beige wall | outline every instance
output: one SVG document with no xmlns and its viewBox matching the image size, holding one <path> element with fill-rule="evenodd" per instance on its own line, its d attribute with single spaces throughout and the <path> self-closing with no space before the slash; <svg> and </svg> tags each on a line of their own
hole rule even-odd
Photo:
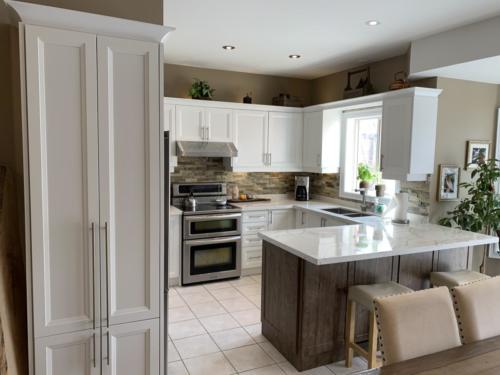
<svg viewBox="0 0 500 375">
<path fill-rule="evenodd" d="M 353 68 L 351 69 L 318 78 L 312 81 L 312 104 L 319 104 L 342 99 L 344 89 L 347 83 L 347 72 L 357 69 Z M 388 86 L 394 81 L 394 74 L 400 71 L 404 71 L 408 72 L 408 55 L 403 55 L 384 60 L 370 64 L 370 69 L 371 81 L 376 92 L 383 92 L 388 90 Z M 351 84 L 353 88 L 357 84 L 356 77 L 353 77 Z"/>
<path fill-rule="evenodd" d="M 272 104 L 272 98 L 280 93 L 287 93 L 302 98 L 304 105 L 310 105 L 311 89 L 311 82 L 307 80 L 247 73 L 226 71 L 200 68 L 169 64 L 165 64 L 165 83 L 164 90 L 165 96 L 174 97 L 187 98 L 189 89 L 194 78 L 205 80 L 216 90 L 214 93 L 214 100 L 234 102 L 242 102 L 242 99 L 247 93 L 252 92 L 253 104 Z"/>
<path fill-rule="evenodd" d="M 493 143 L 495 138 L 496 126 L 496 109 L 498 101 L 498 85 L 443 78 L 438 78 L 437 87 L 443 90 L 439 100 L 437 137 L 436 141 L 435 172 L 432 176 L 430 184 L 431 204 L 431 220 L 436 221 L 444 215 L 457 204 L 452 202 L 437 202 L 438 174 L 439 164 L 453 164 L 461 167 L 461 182 L 470 181 L 470 171 L 465 170 L 466 144 L 467 140 L 486 140 Z M 461 190 L 461 197 L 465 197 L 465 192 Z"/>
<path fill-rule="evenodd" d="M 163 0 L 21 0 L 27 2 L 87 12 L 128 19 L 158 24 L 163 24 Z"/>
</svg>

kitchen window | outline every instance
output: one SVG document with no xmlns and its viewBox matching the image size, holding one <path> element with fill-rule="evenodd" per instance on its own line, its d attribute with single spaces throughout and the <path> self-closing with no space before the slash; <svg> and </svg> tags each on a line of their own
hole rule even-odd
<svg viewBox="0 0 500 375">
<path fill-rule="evenodd" d="M 376 171 L 380 170 L 380 150 L 382 119 L 382 113 L 381 108 L 373 108 L 369 109 L 348 111 L 343 114 L 342 135 L 341 172 L 340 175 L 340 197 L 361 200 L 361 194 L 355 190 L 359 188 L 359 182 L 357 178 L 357 168 L 360 163 L 366 164 Z M 397 185 L 396 181 L 390 180 L 382 180 L 382 183 L 386 185 L 386 196 L 392 196 L 396 191 Z M 368 193 L 368 197 L 375 197 L 374 182 Z"/>
</svg>

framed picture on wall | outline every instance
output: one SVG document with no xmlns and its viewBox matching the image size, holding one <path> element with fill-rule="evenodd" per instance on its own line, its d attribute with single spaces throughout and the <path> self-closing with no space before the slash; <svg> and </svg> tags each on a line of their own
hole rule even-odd
<svg viewBox="0 0 500 375">
<path fill-rule="evenodd" d="M 459 198 L 459 196 L 460 167 L 453 165 L 439 165 L 439 172 L 438 201 L 457 201 Z"/>
<path fill-rule="evenodd" d="M 490 143 L 487 141 L 467 141 L 467 149 L 466 166 L 465 164 L 466 169 L 474 169 L 478 167 L 478 162 L 488 160 L 490 156 Z"/>
</svg>

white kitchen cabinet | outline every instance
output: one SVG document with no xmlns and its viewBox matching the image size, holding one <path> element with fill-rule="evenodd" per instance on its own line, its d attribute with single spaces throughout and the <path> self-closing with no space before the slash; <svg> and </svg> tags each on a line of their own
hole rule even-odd
<svg viewBox="0 0 500 375">
<path fill-rule="evenodd" d="M 321 215 L 311 212 L 307 210 L 297 209 L 295 216 L 295 222 L 296 228 L 307 228 L 322 227 L 322 219 Z"/>
<path fill-rule="evenodd" d="M 160 123 L 162 106 L 160 79 L 162 52 L 160 40 L 170 29 L 162 26 L 136 27 L 137 38 L 127 39 L 100 36 L 88 31 L 104 23 L 110 34 L 117 35 L 127 25 L 127 21 L 55 8 L 53 19 L 49 11 L 34 4 L 27 4 L 17 9 L 30 15 L 43 14 L 45 23 L 75 19 L 86 32 L 20 24 L 20 45 L 25 74 L 23 94 L 26 113 L 24 146 L 25 170 L 29 207 L 25 217 L 30 227 L 27 252 L 30 286 L 28 305 L 33 317 L 29 321 L 30 371 L 39 374 L 101 374 L 103 329 L 124 323 L 140 324 L 142 320 L 160 317 L 160 258 L 162 199 L 160 172 L 164 124 Z M 160 343 L 159 326 L 155 323 L 147 334 L 159 349 Z M 142 348 L 130 340 L 129 352 Z M 153 373 L 159 374 L 158 367 L 151 366 Z M 159 366 L 159 356 L 155 355 L 155 366 Z M 155 350 L 150 341 L 147 350 Z M 128 37 L 136 33 L 129 30 Z"/>
<path fill-rule="evenodd" d="M 238 110 L 234 112 L 235 145 L 238 151 L 238 157 L 232 158 L 231 162 L 233 171 L 252 171 L 256 172 L 268 170 L 267 160 L 268 140 L 268 112 L 262 111 L 242 110 Z"/>
<path fill-rule="evenodd" d="M 340 164 L 341 136 L 341 111 L 333 109 L 329 110 L 322 110 L 304 113 L 303 148 L 303 171 L 315 173 L 338 173 Z"/>
<path fill-rule="evenodd" d="M 232 117 L 233 117 L 233 112 L 231 109 L 215 108 L 207 108 L 204 113 L 205 117 L 204 121 L 206 129 L 206 140 L 213 142 L 234 142 L 234 129 Z"/>
<path fill-rule="evenodd" d="M 213 108 L 201 107 L 193 105 L 176 105 L 176 134 L 177 140 L 188 141 L 219 142 L 232 142 L 234 137 L 233 122 L 232 118 L 233 114 L 232 109 L 218 108 Z"/>
<path fill-rule="evenodd" d="M 169 131 L 169 169 L 171 173 L 174 172 L 174 169 L 177 165 L 176 141 L 175 120 L 175 105 L 164 102 L 163 109 L 164 107 L 164 131 Z"/>
<path fill-rule="evenodd" d="M 381 166 L 383 178 L 404 181 L 425 181 L 428 174 L 434 173 L 434 163 L 437 121 L 438 98 L 442 90 L 421 88 L 414 88 L 397 95 L 383 99 L 381 149 Z"/>
<path fill-rule="evenodd" d="M 168 235 L 169 247 L 168 252 L 169 256 L 168 261 L 169 268 L 168 273 L 169 283 L 174 284 L 178 284 L 180 280 L 180 271 L 181 257 L 180 255 L 182 251 L 182 242 L 181 240 L 182 236 L 181 232 L 182 224 L 182 215 L 171 215 L 169 221 L 169 231 Z"/>
<path fill-rule="evenodd" d="M 295 228 L 295 213 L 293 209 L 274 209 L 269 211 L 269 221 L 268 230 L 282 230 L 291 229 Z"/>
<path fill-rule="evenodd" d="M 30 175 L 31 242 L 33 289 L 34 331 L 36 337 L 89 329 L 99 320 L 98 303 L 99 299 L 98 276 L 95 271 L 98 262 L 99 220 L 98 143 L 96 37 L 89 34 L 27 25 L 25 31 L 26 48 L 27 102 L 29 110 L 27 116 Z"/>
<path fill-rule="evenodd" d="M 204 123 L 204 108 L 194 106 L 182 105 L 177 105 L 176 110 L 175 123 L 176 139 L 186 141 L 204 141 L 205 139 L 206 129 Z"/>
<path fill-rule="evenodd" d="M 92 330 L 85 330 L 66 334 L 54 335 L 36 339 L 35 342 L 35 375 L 66 375 L 70 374 L 87 375 L 101 375 L 100 364 L 100 338 L 96 332 Z"/>
<path fill-rule="evenodd" d="M 159 87 L 158 75 L 159 49 L 156 43 L 104 37 L 98 37 L 99 87 L 99 105 L 100 111 L 99 130 L 100 212 L 100 222 L 103 229 L 101 239 L 106 275 L 102 291 L 106 300 L 106 317 L 110 320 L 109 324 L 117 324 L 159 317 L 160 273 L 160 228 L 158 223 L 160 212 L 160 144 L 163 140 L 159 127 L 160 104 L 158 99 Z"/>
<path fill-rule="evenodd" d="M 271 171 L 302 171 L 302 154 L 303 132 L 303 113 L 269 112 L 268 159 L 268 165 Z"/>
<path fill-rule="evenodd" d="M 349 224 L 348 222 L 341 219 L 331 217 L 329 218 L 325 218 L 323 222 L 323 226 L 325 227 L 340 226 Z"/>
<path fill-rule="evenodd" d="M 242 215 L 242 269 L 245 270 L 258 269 L 262 264 L 262 241 L 258 235 L 258 233 L 268 229 L 269 214 L 268 210 L 260 210 L 258 211 L 244 211 Z"/>
<path fill-rule="evenodd" d="M 160 358 L 159 335 L 159 319 L 154 319 L 112 326 L 103 336 L 103 375 L 113 375 L 117 374 L 122 375 L 158 375 L 160 372 L 159 368 Z"/>
</svg>

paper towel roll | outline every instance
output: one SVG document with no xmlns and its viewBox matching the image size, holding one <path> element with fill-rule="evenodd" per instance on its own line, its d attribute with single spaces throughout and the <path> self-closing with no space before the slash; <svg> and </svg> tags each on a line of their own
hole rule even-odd
<svg viewBox="0 0 500 375">
<path fill-rule="evenodd" d="M 407 219 L 407 214 L 409 202 L 409 198 L 408 193 L 404 192 L 400 193 L 397 193 L 395 198 L 396 198 L 397 205 L 396 210 L 394 216 L 395 221 L 405 222 L 409 219 Z"/>
</svg>

